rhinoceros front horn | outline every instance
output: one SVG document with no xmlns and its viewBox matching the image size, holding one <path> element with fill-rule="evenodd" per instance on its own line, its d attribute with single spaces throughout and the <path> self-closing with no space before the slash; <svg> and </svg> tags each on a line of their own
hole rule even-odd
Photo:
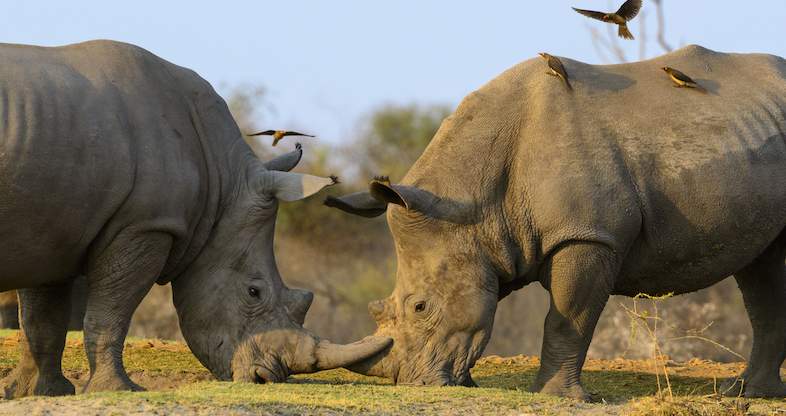
<svg viewBox="0 0 786 416">
<path fill-rule="evenodd" d="M 349 345 L 335 344 L 318 338 L 307 331 L 300 329 L 286 329 L 270 331 L 258 334 L 243 342 L 235 352 L 231 363 L 232 377 L 235 381 L 256 382 L 281 382 L 286 380 L 288 375 L 310 373 L 347 366 L 369 359 L 390 346 L 394 340 L 386 337 L 370 336 Z"/>
<path fill-rule="evenodd" d="M 334 344 L 327 341 L 321 341 L 317 344 L 315 354 L 317 360 L 315 366 L 317 371 L 325 370 L 348 366 L 357 362 L 366 360 L 387 348 L 392 344 L 392 339 L 386 337 L 370 336 L 354 343 L 345 345 L 339 344 Z"/>
</svg>

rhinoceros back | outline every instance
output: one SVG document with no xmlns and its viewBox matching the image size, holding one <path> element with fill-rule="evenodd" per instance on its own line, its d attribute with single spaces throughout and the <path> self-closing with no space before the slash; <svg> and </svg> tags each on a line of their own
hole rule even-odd
<svg viewBox="0 0 786 416">
<path fill-rule="evenodd" d="M 786 60 L 772 55 L 719 53 L 692 45 L 651 60 L 621 65 L 591 65 L 561 57 L 574 87 L 568 91 L 558 79 L 544 75 L 546 64 L 539 58 L 520 63 L 468 96 L 447 120 L 403 181 L 455 200 L 500 200 L 494 193 L 503 188 L 511 201 L 526 201 L 527 223 L 538 230 L 540 252 L 547 252 L 565 241 L 588 239 L 610 245 L 616 252 L 627 253 L 618 290 L 622 293 L 685 292 L 707 286 L 735 272 L 758 256 L 786 228 Z M 705 90 L 676 88 L 662 68 L 674 67 L 694 78 Z M 478 186 L 500 178 L 511 178 L 506 186 Z M 477 157 L 479 148 L 488 155 L 479 163 Z"/>
<path fill-rule="evenodd" d="M 195 138 L 193 97 L 213 90 L 192 72 L 169 63 L 140 48 L 112 41 L 95 41 L 70 46 L 51 48 L 16 45 L 0 45 L 0 153 L 0 289 L 29 286 L 67 277 L 82 272 L 89 249 L 98 250 L 123 228 L 159 221 L 166 230 L 174 233 L 188 231 L 187 220 L 195 215 L 204 197 L 199 186 L 205 171 L 203 150 Z"/>
</svg>

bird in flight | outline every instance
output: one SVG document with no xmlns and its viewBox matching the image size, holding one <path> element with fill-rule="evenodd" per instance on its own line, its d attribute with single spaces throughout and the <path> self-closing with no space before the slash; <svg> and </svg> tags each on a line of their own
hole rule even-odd
<svg viewBox="0 0 786 416">
<path fill-rule="evenodd" d="M 674 82 L 674 86 L 678 88 L 692 88 L 702 90 L 704 89 L 701 86 L 689 76 L 678 70 L 667 66 L 660 68 L 664 71 L 669 75 L 670 79 Z"/>
<path fill-rule="evenodd" d="M 546 73 L 549 75 L 555 76 L 561 79 L 569 90 L 572 90 L 568 75 L 561 61 L 556 57 L 544 52 L 540 52 L 539 54 L 547 63 L 550 70 Z"/>
<path fill-rule="evenodd" d="M 633 40 L 634 37 L 627 27 L 627 23 L 637 16 L 642 6 L 642 0 L 628 0 L 614 13 L 609 13 L 573 8 L 577 12 L 585 16 L 608 23 L 619 25 L 618 35 L 625 39 Z"/>
<path fill-rule="evenodd" d="M 248 136 L 261 136 L 265 135 L 269 136 L 273 136 L 273 141 L 272 146 L 276 146 L 278 142 L 282 139 L 287 136 L 315 137 L 315 136 L 297 132 L 296 131 L 278 130 L 267 130 L 254 133 L 246 135 Z"/>
</svg>

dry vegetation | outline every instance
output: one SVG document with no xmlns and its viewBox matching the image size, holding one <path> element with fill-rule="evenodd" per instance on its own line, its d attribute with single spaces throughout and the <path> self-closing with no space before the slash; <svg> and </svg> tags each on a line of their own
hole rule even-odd
<svg viewBox="0 0 786 416">
<path fill-rule="evenodd" d="M 126 344 L 125 362 L 132 379 L 153 391 L 142 393 L 105 393 L 57 398 L 36 397 L 10 401 L 0 400 L 0 414 L 239 414 L 457 414 L 547 414 L 628 415 L 632 414 L 693 415 L 766 415 L 786 412 L 786 402 L 779 400 L 722 399 L 715 394 L 717 380 L 737 374 L 743 367 L 739 363 L 727 364 L 698 360 L 681 363 L 670 361 L 666 365 L 673 391 L 673 399 L 659 394 L 655 374 L 661 368 L 651 360 L 588 360 L 584 382 L 598 402 L 590 404 L 525 392 L 534 377 L 540 361 L 536 357 L 519 356 L 508 358 L 493 356 L 482 359 L 473 370 L 473 376 L 481 388 L 447 387 L 412 387 L 392 386 L 385 380 L 355 375 L 342 369 L 297 377 L 285 384 L 269 385 L 240 384 L 214 381 L 182 343 L 132 338 Z M 88 372 L 80 333 L 70 333 L 63 363 L 65 374 L 79 387 L 84 385 Z M 2 331 L 0 337 L 0 375 L 6 375 L 18 360 L 17 331 Z"/>
</svg>

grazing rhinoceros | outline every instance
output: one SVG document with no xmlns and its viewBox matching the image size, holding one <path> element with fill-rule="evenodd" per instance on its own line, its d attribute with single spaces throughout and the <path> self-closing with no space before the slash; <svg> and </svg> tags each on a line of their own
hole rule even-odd
<svg viewBox="0 0 786 416">
<path fill-rule="evenodd" d="M 368 305 L 379 326 L 377 334 L 391 336 L 395 343 L 389 351 L 350 368 L 361 373 L 390 377 L 400 383 L 472 385 L 469 371 L 490 338 L 497 300 L 536 280 L 551 293 L 551 308 L 546 318 L 541 367 L 532 390 L 586 399 L 579 376 L 596 322 L 610 295 L 685 293 L 707 287 L 734 273 L 754 327 L 754 345 L 744 378 L 744 394 L 751 396 L 785 396 L 786 390 L 777 373 L 786 353 L 786 230 L 786 61 L 775 56 L 723 54 L 692 45 L 656 59 L 627 65 L 597 66 L 563 60 L 576 90 L 570 93 L 556 78 L 546 76 L 545 64 L 539 59 L 517 65 L 466 98 L 453 115 L 445 120 L 432 142 L 399 185 L 374 180 L 366 192 L 326 201 L 328 205 L 366 216 L 380 215 L 392 204 L 386 215 L 397 246 L 398 266 L 395 290 L 390 298 Z M 660 68 L 669 65 L 693 77 L 707 92 L 676 88 Z"/>
<path fill-rule="evenodd" d="M 91 372 L 85 391 L 138 389 L 125 372 L 122 361 L 123 346 L 132 312 L 154 283 L 172 283 L 182 333 L 197 358 L 220 380 L 283 381 L 287 375 L 347 365 L 389 346 L 390 339 L 370 338 L 347 347 L 320 341 L 301 327 L 313 294 L 285 287 L 279 275 L 273 255 L 273 239 L 278 200 L 291 201 L 306 197 L 332 183 L 330 179 L 288 172 L 300 159 L 301 149 L 262 164 L 245 142 L 226 105 L 209 84 L 192 71 L 167 62 L 138 47 L 108 40 L 51 48 L 0 44 L 0 290 L 21 289 L 22 360 L 4 382 L 6 396 L 73 394 L 74 386 L 63 376 L 60 366 L 69 314 L 70 276 L 86 274 L 88 281 L 86 314 L 84 320 L 85 345 Z"/>
</svg>

